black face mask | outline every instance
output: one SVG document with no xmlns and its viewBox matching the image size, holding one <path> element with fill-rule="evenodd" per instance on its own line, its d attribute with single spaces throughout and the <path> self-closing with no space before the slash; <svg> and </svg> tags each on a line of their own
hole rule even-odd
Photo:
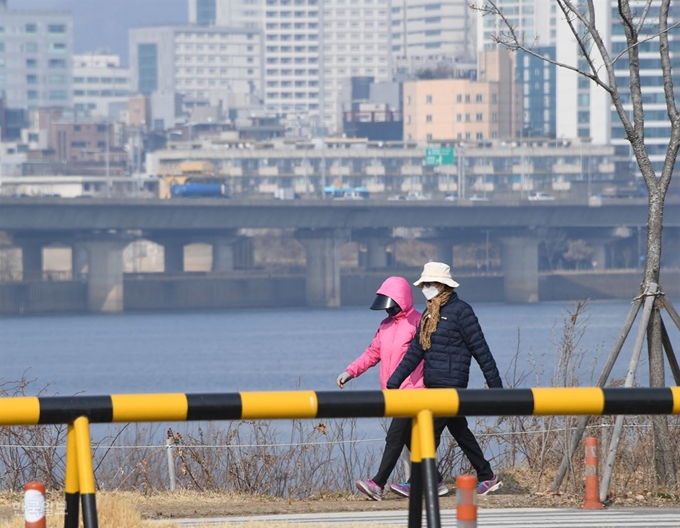
<svg viewBox="0 0 680 528">
<path fill-rule="evenodd" d="M 385 310 L 389 316 L 394 316 L 398 314 L 401 310 L 399 306 L 395 306 L 388 308 Z"/>
</svg>

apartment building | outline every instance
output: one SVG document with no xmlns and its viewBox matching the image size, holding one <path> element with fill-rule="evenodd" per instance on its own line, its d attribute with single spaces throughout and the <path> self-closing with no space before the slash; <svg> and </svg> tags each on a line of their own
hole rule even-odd
<svg viewBox="0 0 680 528">
<path fill-rule="evenodd" d="M 189 0 L 188 4 L 189 10 L 189 23 L 193 25 L 207 26 L 238 27 L 252 29 L 262 29 L 265 3 L 261 0 Z"/>
<path fill-rule="evenodd" d="M 155 93 L 168 94 L 181 94 L 188 98 L 205 101 L 214 106 L 219 106 L 224 110 L 246 108 L 261 103 L 263 82 L 262 55 L 262 33 L 258 30 L 241 29 L 215 26 L 208 27 L 196 26 L 163 26 L 130 29 L 130 67 L 133 91 L 146 95 Z"/>
<path fill-rule="evenodd" d="M 469 6 L 468 0 L 443 0 L 439 2 L 428 0 L 394 0 L 391 5 L 391 29 L 392 51 L 397 72 L 414 73 L 427 68 L 435 68 L 443 62 L 455 65 L 455 69 L 467 69 L 475 64 L 476 50 L 476 32 L 475 13 Z"/>
<path fill-rule="evenodd" d="M 34 108 L 44 106 L 72 106 L 72 67 L 73 45 L 73 23 L 71 14 L 66 12 L 34 11 L 17 11 L 8 9 L 6 0 L 0 0 L 0 94 L 4 95 L 6 108 Z"/>
<path fill-rule="evenodd" d="M 122 67 L 120 56 L 115 54 L 101 52 L 75 55 L 73 61 L 73 102 L 76 110 L 100 118 L 108 120 L 120 120 L 120 114 L 127 111 L 128 101 L 131 94 L 131 81 L 129 68 Z"/>
<path fill-rule="evenodd" d="M 336 132 L 341 129 L 343 104 L 349 102 L 350 80 L 352 76 L 372 76 L 376 82 L 390 80 L 392 75 L 390 6 L 388 0 L 327 0 L 322 3 L 316 0 L 189 0 L 189 18 L 192 24 L 260 28 L 264 34 L 264 106 L 269 112 L 290 117 L 294 122 L 305 121 L 305 127 Z"/>
<path fill-rule="evenodd" d="M 418 80 L 404 83 L 404 140 L 428 141 L 478 141 L 514 138 L 521 125 L 521 87 L 514 82 L 514 57 L 508 50 L 500 50 L 480 52 L 478 80 L 455 79 Z"/>
</svg>

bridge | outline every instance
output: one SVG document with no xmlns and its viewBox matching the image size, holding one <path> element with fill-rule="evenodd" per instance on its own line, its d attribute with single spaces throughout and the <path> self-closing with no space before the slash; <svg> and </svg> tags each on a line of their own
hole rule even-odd
<svg viewBox="0 0 680 528">
<path fill-rule="evenodd" d="M 394 228 L 426 228 L 429 241 L 437 247 L 437 259 L 450 263 L 455 241 L 480 239 L 484 230 L 491 230 L 501 243 L 505 296 L 508 303 L 538 302 L 538 245 L 548 229 L 570 230 L 591 241 L 596 250 L 596 260 L 604 262 L 604 246 L 613 239 L 630 236 L 647 222 L 647 200 L 604 200 L 598 207 L 571 203 L 518 201 L 514 203 L 477 202 L 338 200 L 230 200 L 208 199 L 174 200 L 20 198 L 0 198 L 0 230 L 9 233 L 14 245 L 22 247 L 23 272 L 42 269 L 42 248 L 57 242 L 73 247 L 73 270 L 79 270 L 88 265 L 88 304 L 92 311 L 115 312 L 123 308 L 123 275 L 122 250 L 135 239 L 149 239 L 165 247 L 165 272 L 183 272 L 183 249 L 185 244 L 203 242 L 213 245 L 213 272 L 228 272 L 234 269 L 234 245 L 240 240 L 238 230 L 244 228 L 291 228 L 305 249 L 307 262 L 306 299 L 309 306 L 332 307 L 340 304 L 339 248 L 346 242 L 356 239 L 367 245 L 367 267 L 378 269 L 387 267 L 386 248 L 392 240 Z M 665 209 L 664 224 L 667 228 L 680 228 L 680 202 L 668 202 Z"/>
</svg>

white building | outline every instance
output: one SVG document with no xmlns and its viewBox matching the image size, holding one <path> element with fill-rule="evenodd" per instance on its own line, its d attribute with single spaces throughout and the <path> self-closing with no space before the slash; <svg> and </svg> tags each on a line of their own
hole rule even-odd
<svg viewBox="0 0 680 528">
<path fill-rule="evenodd" d="M 120 56 L 108 53 L 99 52 L 73 56 L 73 101 L 76 111 L 84 111 L 93 116 L 109 120 L 120 121 L 120 113 L 127 110 L 129 97 L 132 93 L 131 86 L 130 70 L 121 66 Z"/>
<path fill-rule="evenodd" d="M 444 0 L 434 3 L 429 0 L 394 0 L 391 5 L 392 50 L 397 69 L 401 72 L 416 73 L 419 69 L 435 67 L 442 62 L 457 65 L 462 69 L 476 62 L 476 38 L 477 30 L 474 11 L 470 9 L 468 0 Z"/>
<path fill-rule="evenodd" d="M 0 94 L 4 94 L 7 108 L 31 108 L 43 106 L 70 106 L 72 102 L 72 79 L 73 25 L 71 13 L 65 12 L 31 11 L 18 11 L 8 10 L 5 0 L 0 0 Z"/>
<path fill-rule="evenodd" d="M 155 93 L 168 94 L 180 94 L 193 99 L 207 101 L 213 106 L 221 106 L 223 110 L 247 108 L 260 103 L 262 98 L 262 35 L 259 30 L 239 29 L 225 27 L 173 26 L 137 28 L 130 30 L 130 68 L 133 91 L 146 95 Z"/>
<path fill-rule="evenodd" d="M 372 77 L 375 82 L 391 81 L 393 71 L 391 47 L 390 3 L 386 0 L 324 0 L 323 7 L 322 56 L 321 54 L 323 92 L 322 93 L 323 121 L 332 132 L 340 129 L 342 104 L 349 101 L 350 83 L 352 77 Z"/>
<path fill-rule="evenodd" d="M 313 127 L 325 126 L 330 132 L 340 128 L 342 103 L 347 99 L 351 76 L 371 76 L 377 81 L 390 80 L 392 75 L 390 32 L 390 8 L 387 0 L 257 0 L 189 0 L 189 18 L 192 23 L 207 26 L 234 26 L 261 29 L 264 33 L 264 104 L 267 111 L 304 121 Z"/>
<path fill-rule="evenodd" d="M 189 0 L 188 4 L 189 10 L 189 23 L 201 26 L 212 26 L 233 27 L 261 29 L 263 26 L 264 2 L 260 0 Z"/>
</svg>

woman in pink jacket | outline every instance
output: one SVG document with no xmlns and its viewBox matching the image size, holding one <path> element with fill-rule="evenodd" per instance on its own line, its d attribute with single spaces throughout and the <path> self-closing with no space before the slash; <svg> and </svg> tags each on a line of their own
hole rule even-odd
<svg viewBox="0 0 680 528">
<path fill-rule="evenodd" d="M 351 363 L 337 379 L 338 386 L 342 389 L 346 382 L 361 375 L 370 368 L 380 363 L 380 387 L 385 390 L 387 381 L 403 358 L 417 330 L 422 315 L 413 307 L 413 299 L 411 287 L 407 280 L 401 277 L 392 276 L 386 279 L 376 293 L 376 297 L 370 308 L 374 310 L 385 310 L 389 316 L 381 322 L 372 342 L 360 357 Z M 357 488 L 373 500 L 382 500 L 386 482 L 398 461 L 404 446 L 409 446 L 411 427 L 411 418 L 393 418 L 389 426 L 385 441 L 385 447 L 378 472 L 372 479 L 355 481 Z M 423 362 L 402 382 L 401 389 L 424 388 L 423 373 Z M 444 488 L 443 494 L 449 491 Z"/>
</svg>

